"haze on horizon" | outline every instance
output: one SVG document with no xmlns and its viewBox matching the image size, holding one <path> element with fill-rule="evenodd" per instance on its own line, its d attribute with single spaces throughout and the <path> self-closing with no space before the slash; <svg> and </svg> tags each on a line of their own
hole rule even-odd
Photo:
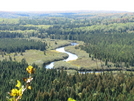
<svg viewBox="0 0 134 101">
<path fill-rule="evenodd" d="M 0 6 L 0 11 L 67 11 L 84 10 L 104 10 L 121 11 L 127 11 L 134 12 L 133 1 L 131 0 L 2 0 Z"/>
</svg>

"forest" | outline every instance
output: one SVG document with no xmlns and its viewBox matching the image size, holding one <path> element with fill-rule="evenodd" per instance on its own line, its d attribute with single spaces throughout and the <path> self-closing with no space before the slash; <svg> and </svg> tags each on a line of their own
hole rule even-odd
<svg viewBox="0 0 134 101">
<path fill-rule="evenodd" d="M 25 69 L 29 64 L 33 66 L 36 70 L 33 76 L 33 80 L 31 84 L 32 88 L 31 91 L 27 90 L 20 101 L 69 101 L 68 98 L 72 98 L 78 101 L 133 101 L 134 99 L 133 92 L 134 94 L 134 72 L 133 74 L 134 68 L 134 13 L 130 12 L 97 12 L 80 12 L 79 13 L 73 12 L 68 13 L 42 14 L 33 14 L 31 13 L 22 15 L 23 14 L 17 15 L 7 16 L 0 12 L 1 13 L 0 18 L 0 82 L 1 86 L 0 91 L 0 101 L 5 101 L 7 94 L 13 87 L 16 83 L 16 80 L 20 80 L 24 83 L 21 79 L 29 75 L 25 73 Z M 67 62 L 70 64 L 74 65 L 73 62 L 77 62 L 81 60 L 88 60 L 86 61 L 81 61 L 86 64 L 87 62 L 97 64 L 98 61 L 102 63 L 96 67 L 90 66 L 84 67 L 75 65 L 75 68 L 71 68 L 71 70 L 64 70 L 64 66 L 61 68 L 46 69 L 42 64 L 42 67 L 37 64 L 32 62 L 28 63 L 30 59 L 36 59 L 38 55 L 43 53 L 42 57 L 48 57 L 44 59 L 49 63 L 59 59 L 51 59 L 59 57 L 56 52 L 51 49 L 69 44 L 69 42 L 84 42 L 76 46 L 72 52 L 80 51 L 78 56 L 82 54 L 82 50 L 87 53 L 86 58 L 82 55 L 78 60 Z M 29 59 L 25 58 L 24 57 L 21 61 L 17 61 L 17 56 L 26 56 L 28 51 L 29 49 Z M 79 72 L 77 68 L 81 68 L 85 71 L 83 74 Z M 34 58 L 30 52 L 39 53 Z M 88 73 L 87 70 L 93 70 L 92 73 Z M 42 63 L 42 60 L 35 60 L 41 63 Z M 67 72 L 75 70 L 75 73 Z M 16 54 L 13 56 L 12 58 L 12 54 Z M 16 59 L 10 59 L 16 57 Z M 101 70 L 101 72 L 95 72 Z M 9 57 L 9 59 L 6 58 Z"/>
<path fill-rule="evenodd" d="M 134 76 L 133 72 L 127 73 L 121 71 L 117 73 L 109 72 L 95 73 L 89 73 L 81 74 L 77 72 L 76 74 L 72 75 L 68 75 L 67 72 L 62 70 L 62 69 L 58 71 L 55 69 L 46 70 L 45 68 L 37 68 L 39 67 L 33 64 L 33 67 L 37 69 L 36 70 L 35 74 L 32 75 L 34 79 L 31 85 L 32 85 L 32 90 L 27 90 L 23 95 L 21 101 L 66 101 L 70 97 L 75 99 L 78 101 L 109 101 L 107 100 L 114 101 L 130 101 L 134 100 L 134 95 L 133 97 L 134 89 Z M 29 65 L 25 62 L 27 61 L 16 62 L 4 60 L 0 62 L 1 69 L 0 70 L 1 77 L 0 80 L 1 87 L 0 90 L 0 97 L 1 101 L 5 101 L 3 100 L 9 95 L 5 92 L 7 92 L 16 84 L 16 80 L 21 80 L 19 81 L 25 82 L 21 79 L 29 75 L 25 72 L 25 68 Z"/>
<path fill-rule="evenodd" d="M 2 38 L 0 41 L 0 50 L 3 52 L 9 53 L 14 52 L 24 52 L 26 50 L 32 49 L 43 50 L 41 51 L 45 50 L 45 48 L 47 45 L 46 44 L 39 41 L 37 42 L 34 41 L 36 40 L 32 40 L 20 39 L 10 39 L 4 38 L 6 39 Z"/>
</svg>

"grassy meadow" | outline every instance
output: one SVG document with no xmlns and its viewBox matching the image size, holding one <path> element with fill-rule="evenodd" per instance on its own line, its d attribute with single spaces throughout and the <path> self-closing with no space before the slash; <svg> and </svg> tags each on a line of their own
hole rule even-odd
<svg viewBox="0 0 134 101">
<path fill-rule="evenodd" d="M 11 59 L 13 61 L 19 61 L 19 62 L 23 59 L 25 59 L 28 63 L 29 65 L 34 63 L 39 66 L 41 66 L 39 67 L 43 66 L 43 64 L 46 64 L 51 62 L 52 61 L 61 60 L 67 57 L 68 57 L 68 55 L 64 53 L 60 53 L 54 50 L 47 51 L 46 50 L 45 55 L 43 51 L 37 50 L 25 50 L 27 51 L 21 54 L 22 53 L 17 53 L 15 56 L 15 53 L 8 54 L 7 53 L 4 57 L 0 56 L 0 60 L 6 59 L 9 60 Z M 9 58 L 10 57 L 12 58 Z"/>
<path fill-rule="evenodd" d="M 1 54 L 0 56 L 0 60 L 7 59 L 7 60 L 18 61 L 20 62 L 23 58 L 24 59 L 29 63 L 27 64 L 32 64 L 34 63 L 41 67 L 42 66 L 44 65 L 42 64 L 47 64 L 53 61 L 61 60 L 68 57 L 68 55 L 67 54 L 55 51 L 54 49 L 61 46 L 67 45 L 71 42 L 63 40 L 58 40 L 44 39 L 36 38 L 32 38 L 30 39 L 38 40 L 36 41 L 40 40 L 47 43 L 48 44 L 47 49 L 46 51 L 34 50 L 26 50 L 25 52 L 21 53 L 12 53 L 4 55 L 4 56 L 3 58 Z M 56 41 L 56 45 L 55 43 Z"/>
<path fill-rule="evenodd" d="M 41 41 L 48 43 L 47 44 L 47 50 L 53 50 L 59 47 L 70 45 L 70 43 L 73 41 L 69 40 L 62 40 L 52 39 L 46 38 Z"/>
</svg>

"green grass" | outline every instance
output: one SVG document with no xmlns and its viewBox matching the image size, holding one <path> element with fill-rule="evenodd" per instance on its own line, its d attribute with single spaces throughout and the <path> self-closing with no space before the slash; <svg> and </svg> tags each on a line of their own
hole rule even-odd
<svg viewBox="0 0 134 101">
<path fill-rule="evenodd" d="M 42 41 L 47 43 L 48 47 L 47 46 L 47 50 L 55 49 L 59 47 L 65 46 L 70 44 L 72 41 L 68 40 L 62 40 L 52 39 L 46 38 L 42 40 Z"/>
<path fill-rule="evenodd" d="M 67 62 L 63 61 L 59 61 L 54 63 L 54 68 L 61 69 L 59 68 L 68 69 L 70 70 L 71 69 L 76 69 L 77 71 L 77 66 L 75 66 Z"/>
<path fill-rule="evenodd" d="M 20 54 L 22 53 L 18 53 L 16 54 L 18 55 L 14 56 L 15 53 L 8 54 L 4 56 L 5 57 L 0 56 L 0 60 L 6 59 L 9 60 L 9 55 L 12 59 L 12 61 L 17 61 L 19 62 L 23 59 L 25 59 L 28 63 L 30 65 L 34 63 L 41 67 L 44 63 L 46 64 L 53 61 L 65 59 L 63 58 L 68 56 L 68 55 L 64 53 L 56 52 L 58 51 L 52 50 L 46 51 L 46 55 L 44 55 L 44 52 L 39 50 L 25 50 L 27 51 L 23 53 L 23 55 Z M 14 59 L 15 57 L 15 60 Z"/>
</svg>

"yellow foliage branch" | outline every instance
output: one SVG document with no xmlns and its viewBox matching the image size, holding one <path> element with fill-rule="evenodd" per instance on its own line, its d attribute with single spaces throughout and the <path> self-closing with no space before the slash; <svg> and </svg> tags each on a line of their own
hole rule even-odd
<svg viewBox="0 0 134 101">
<path fill-rule="evenodd" d="M 22 98 L 22 96 L 25 90 L 27 89 L 31 89 L 32 87 L 31 88 L 30 84 L 33 79 L 31 75 L 32 74 L 35 72 L 35 68 L 32 67 L 34 66 L 28 66 L 26 69 L 26 70 L 29 74 L 29 77 L 27 78 L 22 79 L 26 82 L 26 85 L 25 86 L 21 84 L 21 83 L 18 79 L 17 81 L 16 88 L 13 89 L 9 92 L 8 93 L 11 97 L 12 98 L 7 97 L 7 100 L 10 101 L 17 101 Z"/>
</svg>

